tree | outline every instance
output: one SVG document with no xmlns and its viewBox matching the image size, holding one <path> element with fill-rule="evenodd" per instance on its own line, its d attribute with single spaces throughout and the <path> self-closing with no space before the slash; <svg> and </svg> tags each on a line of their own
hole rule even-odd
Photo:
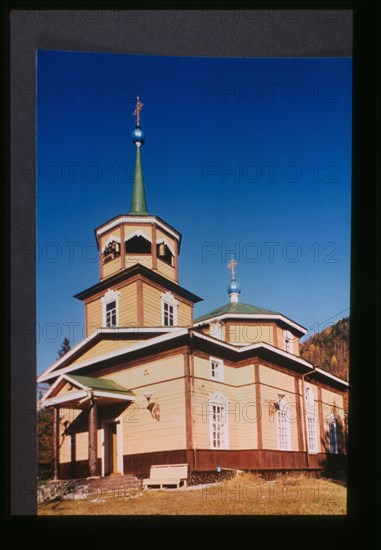
<svg viewBox="0 0 381 550">
<path fill-rule="evenodd" d="M 71 348 L 70 340 L 69 339 L 65 337 L 63 340 L 61 347 L 58 351 L 58 359 L 60 358 L 68 352 Z"/>
<path fill-rule="evenodd" d="M 41 476 L 42 472 L 51 468 L 52 460 L 52 409 L 40 409 L 37 413 L 37 433 L 38 455 L 39 476 Z"/>
</svg>

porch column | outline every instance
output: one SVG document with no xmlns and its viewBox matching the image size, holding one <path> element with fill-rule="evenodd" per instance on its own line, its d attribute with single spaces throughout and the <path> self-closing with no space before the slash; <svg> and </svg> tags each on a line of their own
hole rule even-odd
<svg viewBox="0 0 381 550">
<path fill-rule="evenodd" d="M 97 403 L 95 399 L 91 399 L 90 403 L 88 421 L 88 428 L 89 460 L 89 476 L 97 476 L 97 426 L 98 422 L 97 417 Z"/>
<path fill-rule="evenodd" d="M 53 428 L 52 432 L 53 442 L 52 473 L 53 480 L 57 480 L 59 476 L 58 474 L 59 470 L 59 432 L 60 424 L 59 411 L 59 407 L 55 406 L 53 408 Z"/>
</svg>

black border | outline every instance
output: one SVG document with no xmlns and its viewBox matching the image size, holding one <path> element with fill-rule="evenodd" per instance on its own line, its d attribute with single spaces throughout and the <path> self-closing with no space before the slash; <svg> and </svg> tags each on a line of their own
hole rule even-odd
<svg viewBox="0 0 381 550">
<path fill-rule="evenodd" d="M 259 525 L 268 532 L 262 543 L 274 547 L 285 542 L 306 547 L 306 529 L 311 528 L 307 539 L 309 548 L 315 541 L 320 545 L 345 545 L 360 531 L 364 539 L 376 534 L 376 514 L 379 510 L 379 432 L 379 403 L 380 375 L 376 343 L 380 333 L 379 308 L 380 255 L 379 251 L 380 223 L 379 156 L 380 144 L 378 98 L 380 94 L 380 9 L 376 0 L 352 2 L 324 2 L 308 4 L 309 9 L 354 9 L 354 119 L 353 141 L 354 151 L 353 174 L 351 307 L 351 380 L 356 389 L 351 396 L 351 418 L 349 480 L 349 516 L 345 518 L 325 518 L 317 528 L 315 518 L 261 517 L 197 518 L 198 527 L 207 526 L 211 533 L 234 527 L 244 528 L 245 535 L 251 533 L 254 539 Z M 343 23 L 333 30 L 327 23 L 309 27 L 306 41 L 306 23 L 276 27 L 276 16 L 272 28 L 278 30 L 276 37 L 266 25 L 252 27 L 236 21 L 219 32 L 200 20 L 199 14 L 183 11 L 175 16 L 184 21 L 182 25 L 170 25 L 170 34 L 164 19 L 172 16 L 172 12 L 145 12 L 144 32 L 121 37 L 123 44 L 116 45 L 116 34 L 110 33 L 106 25 L 88 23 L 60 25 L 59 36 L 51 24 L 15 21 L 25 9 L 97 9 L 97 3 L 56 4 L 15 2 L 3 6 L 3 34 L 6 46 L 3 61 L 6 84 L 12 83 L 8 69 L 12 70 L 12 79 L 24 75 L 24 81 L 34 82 L 34 48 L 70 49 L 80 51 L 98 51 L 179 55 L 272 56 L 329 56 L 351 55 L 348 39 L 348 22 L 344 24 L 340 10 L 334 13 Z M 34 418 L 35 358 L 35 340 L 32 332 L 21 335 L 13 331 L 11 353 L 12 369 L 4 375 L 5 389 L 12 381 L 11 391 L 2 402 L 7 405 L 11 394 L 14 404 L 25 403 L 21 416 L 15 408 L 4 412 L 10 421 L 12 452 L 12 496 L 10 512 L 19 516 L 35 513 L 35 495 L 33 489 L 36 469 L 34 464 L 35 446 Z M 2 218 L 3 228 L 12 243 L 28 244 L 27 252 L 33 249 L 34 219 L 34 176 L 26 174 L 23 179 L 17 174 L 12 177 L 11 187 L 3 189 L 5 206 L 12 200 L 10 225 L 6 216 Z M 12 85 L 12 93 L 5 92 L 5 123 L 10 122 L 12 155 L 7 158 L 13 162 L 22 159 L 34 165 L 34 105 L 30 93 L 27 107 L 22 104 L 20 91 Z M 11 311 L 13 323 L 35 318 L 35 278 L 33 256 L 10 249 L 13 267 L 8 281 L 12 283 Z M 97 525 L 110 527 L 114 538 L 117 534 L 113 529 L 121 525 L 118 517 L 104 518 L 96 524 L 93 518 L 52 518 L 48 521 L 41 517 L 32 522 L 33 532 L 48 536 L 54 526 L 54 536 L 66 535 L 69 523 L 75 534 L 94 532 Z M 145 518 L 123 518 L 123 531 L 132 526 L 144 544 L 145 527 L 153 526 L 171 530 L 177 523 L 173 517 Z M 296 2 L 283 4 L 267 3 L 223 5 L 224 9 L 234 9 L 306 8 L 306 3 Z M 183 518 L 181 522 L 187 536 L 195 518 Z M 125 4 L 109 3 L 107 9 L 121 9 Z M 9 492 L 9 470 L 4 469 L 6 488 Z M 10 526 L 17 526 L 22 518 L 13 517 Z M 131 4 L 128 8 L 141 9 L 147 4 Z M 4 174 L 7 182 L 11 170 L 6 166 Z M 14 22 L 9 26 L 8 19 L 11 8 Z M 174 9 L 195 8 L 187 3 Z M 105 540 L 109 540 L 110 530 L 104 529 Z M 203 32 L 197 32 L 201 23 Z M 302 526 L 304 533 L 297 534 Z M 7 336 L 5 346 L 9 350 Z"/>
</svg>

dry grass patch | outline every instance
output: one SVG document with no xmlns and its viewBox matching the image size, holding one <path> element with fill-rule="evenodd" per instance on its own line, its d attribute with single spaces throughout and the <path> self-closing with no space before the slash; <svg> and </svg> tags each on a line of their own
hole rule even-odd
<svg viewBox="0 0 381 550">
<path fill-rule="evenodd" d="M 147 490 L 131 496 L 122 492 L 99 493 L 79 501 L 62 501 L 39 505 L 39 515 L 323 515 L 344 515 L 346 511 L 346 488 L 342 482 L 322 478 L 318 479 L 298 474 L 278 475 L 271 481 L 267 481 L 259 475 L 245 473 L 223 483 L 211 485 L 205 485 L 200 488 L 156 491 Z"/>
</svg>

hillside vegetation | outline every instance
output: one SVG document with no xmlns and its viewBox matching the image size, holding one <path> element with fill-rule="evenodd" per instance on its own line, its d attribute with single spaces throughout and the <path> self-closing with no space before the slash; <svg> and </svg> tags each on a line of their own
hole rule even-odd
<svg viewBox="0 0 381 550">
<path fill-rule="evenodd" d="M 305 342 L 301 344 L 300 355 L 307 361 L 311 363 L 315 366 L 325 370 L 345 380 L 348 380 L 349 356 L 349 317 L 345 317 L 319 333 L 313 335 Z"/>
</svg>

